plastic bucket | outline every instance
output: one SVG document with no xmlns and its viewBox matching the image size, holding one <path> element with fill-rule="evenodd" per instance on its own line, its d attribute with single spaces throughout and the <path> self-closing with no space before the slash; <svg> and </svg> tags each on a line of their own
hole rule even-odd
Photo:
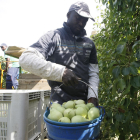
<svg viewBox="0 0 140 140">
<path fill-rule="evenodd" d="M 91 121 L 80 123 L 65 123 L 53 121 L 47 118 L 48 114 L 49 116 L 49 111 L 45 110 L 47 111 L 44 113 L 44 120 L 46 124 L 48 135 L 51 140 L 93 140 L 98 137 L 98 136 L 100 132 L 100 127 L 101 121 L 102 121 L 105 114 L 105 109 L 103 107 L 99 106 L 100 112 L 100 116 L 96 119 Z"/>
</svg>

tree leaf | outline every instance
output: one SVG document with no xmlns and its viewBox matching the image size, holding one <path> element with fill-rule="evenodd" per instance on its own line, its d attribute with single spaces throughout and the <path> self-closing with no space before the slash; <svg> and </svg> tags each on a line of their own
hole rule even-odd
<svg viewBox="0 0 140 140">
<path fill-rule="evenodd" d="M 137 104 L 137 102 L 132 100 L 131 101 L 128 108 L 131 110 L 132 109 L 134 109 Z M 133 119 L 135 115 L 133 112 Z M 137 115 L 138 115 L 138 114 L 137 113 Z"/>
<path fill-rule="evenodd" d="M 126 115 L 125 121 L 128 122 L 130 121 L 132 117 L 132 113 L 131 112 L 127 112 Z"/>
<path fill-rule="evenodd" d="M 129 128 L 132 133 L 133 135 L 134 133 L 134 135 L 139 133 L 139 129 L 137 124 L 135 123 L 131 123 L 129 126 Z"/>
<path fill-rule="evenodd" d="M 132 66 L 128 67 L 130 68 L 130 73 L 134 75 L 137 75 L 138 72 L 136 68 Z"/>
<path fill-rule="evenodd" d="M 110 69 L 114 64 L 118 64 L 117 63 L 116 61 L 113 61 L 110 63 L 109 64 Z"/>
<path fill-rule="evenodd" d="M 128 35 L 127 38 L 129 40 L 133 39 L 134 37 L 132 35 Z M 128 18 L 128 20 L 129 20 L 129 19 Z"/>
<path fill-rule="evenodd" d="M 112 94 L 115 95 L 116 94 L 116 90 L 117 90 L 116 84 L 113 84 L 112 90 Z"/>
<path fill-rule="evenodd" d="M 136 57 L 139 61 L 140 59 L 140 49 L 139 49 L 136 54 Z"/>
<path fill-rule="evenodd" d="M 129 75 L 130 71 L 130 68 L 128 67 L 123 67 L 122 70 L 122 74 L 125 75 Z"/>
<path fill-rule="evenodd" d="M 123 52 L 125 45 L 126 44 L 119 44 L 116 49 L 116 51 L 119 55 L 120 54 Z"/>
<path fill-rule="evenodd" d="M 138 41 L 136 41 L 132 47 L 133 50 L 139 43 L 140 45 L 140 40 Z"/>
<path fill-rule="evenodd" d="M 133 136 L 129 138 L 131 139 L 129 140 L 133 140 Z"/>
<path fill-rule="evenodd" d="M 118 122 L 122 122 L 124 118 L 124 115 L 121 113 L 119 113 L 115 115 L 115 117 Z"/>
<path fill-rule="evenodd" d="M 111 93 L 115 95 L 117 90 L 117 85 L 118 79 L 115 79 L 113 83 L 112 91 L 113 92 Z"/>
<path fill-rule="evenodd" d="M 130 83 L 133 87 L 138 88 L 140 87 L 140 76 L 135 76 L 131 78 Z"/>
<path fill-rule="evenodd" d="M 125 99 L 121 99 L 123 100 L 120 102 L 120 105 L 124 105 Z"/>
<path fill-rule="evenodd" d="M 140 62 L 138 61 L 133 61 L 135 62 L 131 62 L 131 65 L 137 68 L 140 67 Z"/>
<path fill-rule="evenodd" d="M 116 133 L 117 135 L 117 132 L 120 132 L 116 130 L 120 129 L 119 128 L 120 124 L 117 120 L 115 123 Z"/>
<path fill-rule="evenodd" d="M 140 117 L 140 111 L 137 112 Z"/>
<path fill-rule="evenodd" d="M 108 118 L 112 118 L 112 112 L 110 110 L 107 114 Z"/>
<path fill-rule="evenodd" d="M 130 99 L 129 98 L 125 98 L 124 105 L 125 109 L 126 108 L 128 107 L 130 103 Z"/>
<path fill-rule="evenodd" d="M 124 79 L 119 79 L 117 86 L 118 89 L 119 87 L 122 91 L 126 86 L 126 84 Z"/>
<path fill-rule="evenodd" d="M 126 86 L 126 88 L 122 94 L 124 94 L 124 95 L 130 92 L 131 85 L 129 84 L 130 85 Z"/>
<path fill-rule="evenodd" d="M 120 66 L 118 66 L 114 68 L 112 72 L 112 73 L 115 79 L 116 78 L 119 76 L 120 72 Z"/>
</svg>

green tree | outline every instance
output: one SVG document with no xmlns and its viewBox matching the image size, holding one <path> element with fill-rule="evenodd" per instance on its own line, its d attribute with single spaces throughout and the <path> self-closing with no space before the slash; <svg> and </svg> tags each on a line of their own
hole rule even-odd
<svg viewBox="0 0 140 140">
<path fill-rule="evenodd" d="M 95 36 L 90 36 L 94 41 L 97 48 L 100 73 L 99 75 L 100 79 L 99 98 L 100 105 L 104 106 L 106 111 L 106 115 L 102 124 L 102 139 L 110 140 L 117 136 L 118 136 L 120 140 L 137 140 L 140 136 L 139 132 L 140 130 L 140 69 L 140 0 L 102 0 L 102 2 L 106 7 L 104 14 L 102 13 L 103 20 L 101 24 L 103 25 L 99 33 Z"/>
</svg>

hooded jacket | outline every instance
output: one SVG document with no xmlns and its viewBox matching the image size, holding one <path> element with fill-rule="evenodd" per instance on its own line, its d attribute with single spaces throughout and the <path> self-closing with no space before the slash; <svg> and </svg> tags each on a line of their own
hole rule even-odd
<svg viewBox="0 0 140 140">
<path fill-rule="evenodd" d="M 72 99 L 74 100 L 78 99 L 82 99 L 86 101 L 89 97 L 94 97 L 98 98 L 98 86 L 99 82 L 98 71 L 99 73 L 98 67 L 98 63 L 96 53 L 96 49 L 94 44 L 93 41 L 86 37 L 85 38 L 86 32 L 84 29 L 81 33 L 80 36 L 76 36 L 72 33 L 70 28 L 69 27 L 66 23 L 64 23 L 62 28 L 57 29 L 53 31 L 48 32 L 44 35 L 35 43 L 28 48 L 28 50 L 23 53 L 19 60 L 20 64 L 22 68 L 31 72 L 32 73 L 42 77 L 48 79 L 48 82 L 51 88 L 51 92 L 52 100 L 61 103 L 65 102 Z M 74 87 L 62 85 L 63 86 L 59 87 L 62 83 L 62 78 L 65 67 L 72 70 L 81 80 L 85 82 L 91 86 L 94 90 L 90 89 L 87 85 L 81 82 L 80 82 L 76 85 Z"/>
</svg>

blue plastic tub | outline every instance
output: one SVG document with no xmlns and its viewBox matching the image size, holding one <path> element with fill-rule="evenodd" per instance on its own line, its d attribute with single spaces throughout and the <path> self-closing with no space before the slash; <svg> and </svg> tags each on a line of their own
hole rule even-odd
<svg viewBox="0 0 140 140">
<path fill-rule="evenodd" d="M 100 106 L 100 114 L 99 118 L 96 119 L 91 121 L 80 123 L 65 123 L 53 121 L 47 118 L 48 114 L 49 116 L 49 111 L 46 110 L 45 114 L 44 112 L 44 120 L 46 124 L 47 128 L 48 135 L 51 140 L 93 140 L 98 137 L 98 136 L 100 132 L 100 127 L 101 121 L 102 121 L 105 114 L 105 110 L 104 108 Z"/>
</svg>

